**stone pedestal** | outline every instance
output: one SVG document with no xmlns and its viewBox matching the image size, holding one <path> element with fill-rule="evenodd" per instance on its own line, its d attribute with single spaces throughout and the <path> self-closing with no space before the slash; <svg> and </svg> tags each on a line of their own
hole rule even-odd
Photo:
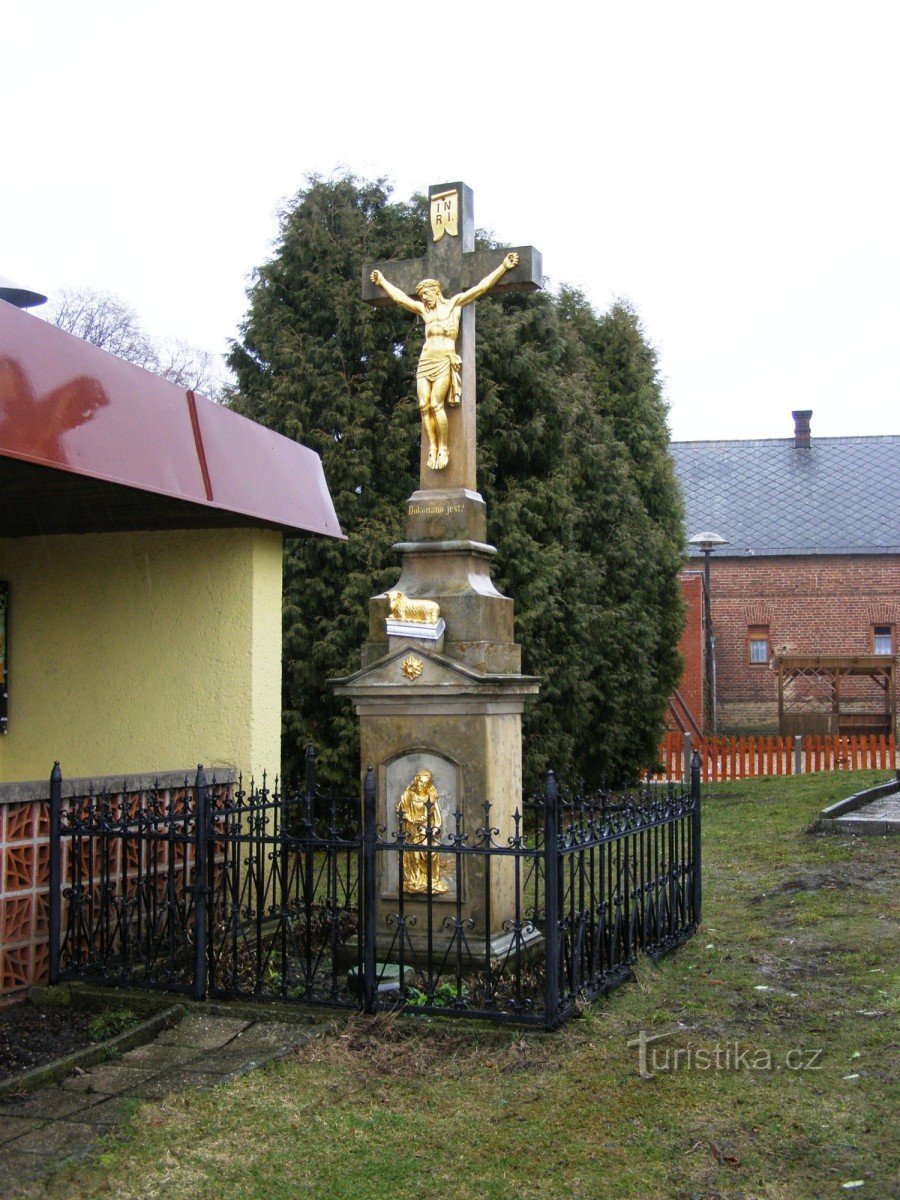
<svg viewBox="0 0 900 1200">
<path fill-rule="evenodd" d="M 439 645 L 433 638 L 387 636 L 387 594 L 370 600 L 369 636 L 362 653 L 362 670 L 335 683 L 336 693 L 353 699 L 360 722 L 362 768 L 375 767 L 378 787 L 377 821 L 386 831 L 379 838 L 390 842 L 398 830 L 396 804 L 419 770 L 429 770 L 439 797 L 442 845 L 455 830 L 457 810 L 461 815 L 461 829 L 472 845 L 486 822 L 484 806 L 487 802 L 497 844 L 505 845 L 514 832 L 513 814 L 522 807 L 521 719 L 527 697 L 538 692 L 539 680 L 520 674 L 521 653 L 514 641 L 513 602 L 495 590 L 488 567 L 495 550 L 486 543 L 485 505 L 478 493 L 460 488 L 417 491 L 407 503 L 407 540 L 396 547 L 404 560 L 396 588 L 410 598 L 437 601 L 446 625 Z M 452 936 L 443 929 L 444 918 L 458 915 L 475 923 L 468 935 L 483 963 L 487 946 L 492 956 L 502 956 L 510 941 L 502 923 L 515 915 L 513 858 L 494 857 L 486 884 L 484 857 L 441 855 L 441 876 L 448 889 L 427 896 L 403 893 L 403 914 L 417 918 L 406 926 L 411 946 L 424 945 L 431 905 L 431 938 L 436 950 Z M 399 852 L 386 851 L 378 855 L 377 919 L 379 955 L 386 955 L 396 930 L 387 920 L 399 911 Z"/>
<path fill-rule="evenodd" d="M 521 651 L 514 641 L 513 601 L 497 592 L 490 577 L 490 563 L 497 551 L 486 542 L 486 517 L 484 501 L 477 492 L 461 489 L 419 490 L 407 502 L 406 540 L 393 548 L 402 554 L 403 566 L 395 588 L 410 597 L 437 600 L 446 626 L 442 651 L 447 657 L 485 674 L 518 674 L 521 668 Z M 362 658 L 364 667 L 378 661 L 389 650 L 385 623 L 389 610 L 386 593 L 369 601 L 369 632 Z"/>
</svg>

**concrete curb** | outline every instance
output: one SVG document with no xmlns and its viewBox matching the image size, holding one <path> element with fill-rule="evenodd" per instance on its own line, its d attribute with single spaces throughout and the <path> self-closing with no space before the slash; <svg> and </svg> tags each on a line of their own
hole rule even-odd
<svg viewBox="0 0 900 1200">
<path fill-rule="evenodd" d="M 894 833 L 900 833 L 900 822 L 893 820 L 854 818 L 853 814 L 872 802 L 900 793 L 900 772 L 897 772 L 896 778 L 854 794 L 823 809 L 813 827 L 816 832 L 835 832 L 882 836 Z"/>
</svg>

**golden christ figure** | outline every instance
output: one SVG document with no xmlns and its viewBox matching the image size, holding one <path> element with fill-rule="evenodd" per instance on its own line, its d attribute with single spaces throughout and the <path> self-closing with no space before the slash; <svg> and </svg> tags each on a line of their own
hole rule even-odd
<svg viewBox="0 0 900 1200">
<path fill-rule="evenodd" d="M 448 299 L 443 296 L 439 282 L 430 278 L 423 279 L 416 287 L 416 300 L 389 282 L 378 269 L 371 271 L 371 282 L 382 288 L 395 303 L 421 317 L 425 325 L 425 341 L 417 369 L 417 398 L 422 421 L 423 439 L 427 438 L 429 449 L 427 465 L 432 470 L 443 470 L 449 464 L 448 423 L 444 405 L 459 405 L 461 397 L 460 356 L 455 352 L 462 308 L 486 294 L 509 271 L 519 264 L 519 255 L 511 251 L 496 269 L 471 288 Z"/>
<path fill-rule="evenodd" d="M 438 793 L 430 771 L 422 769 L 417 773 L 397 804 L 396 811 L 403 839 L 406 843 L 421 847 L 438 844 L 441 821 Z M 440 879 L 441 854 L 425 849 L 416 849 L 404 852 L 403 871 L 403 889 L 404 893 L 427 894 L 429 890 L 428 859 L 431 858 L 431 893 L 436 894 L 446 893 L 449 885 Z"/>
</svg>

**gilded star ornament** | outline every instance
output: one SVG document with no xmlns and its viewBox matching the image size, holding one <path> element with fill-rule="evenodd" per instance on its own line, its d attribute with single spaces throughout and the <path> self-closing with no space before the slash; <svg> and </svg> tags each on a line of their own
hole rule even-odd
<svg viewBox="0 0 900 1200">
<path fill-rule="evenodd" d="M 416 680 L 422 673 L 424 668 L 424 664 L 421 659 L 413 655 L 408 655 L 403 661 L 401 665 L 401 670 L 404 676 L 410 680 Z"/>
</svg>

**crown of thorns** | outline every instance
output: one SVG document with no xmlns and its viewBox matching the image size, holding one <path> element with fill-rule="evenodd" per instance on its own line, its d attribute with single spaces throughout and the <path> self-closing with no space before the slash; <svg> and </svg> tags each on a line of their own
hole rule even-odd
<svg viewBox="0 0 900 1200">
<path fill-rule="evenodd" d="M 441 291 L 441 284 L 435 279 L 431 278 L 427 278 L 420 281 L 416 287 L 415 291 L 417 295 L 421 295 L 426 289 L 434 287 Z"/>
</svg>

